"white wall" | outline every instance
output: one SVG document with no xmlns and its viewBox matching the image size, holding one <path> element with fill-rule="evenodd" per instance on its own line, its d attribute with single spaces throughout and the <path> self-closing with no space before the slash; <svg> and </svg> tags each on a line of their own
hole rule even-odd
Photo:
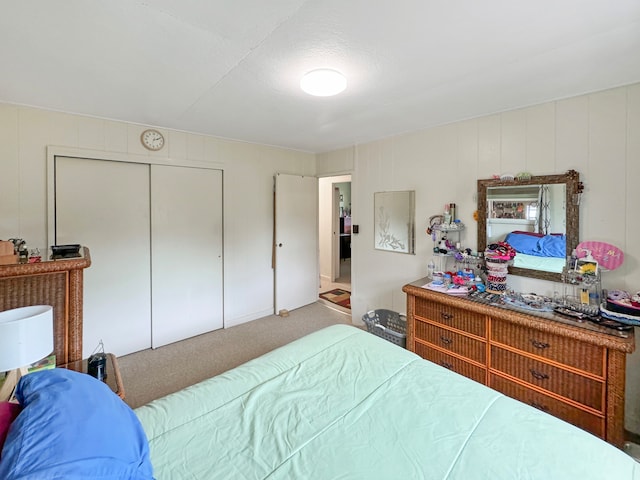
<svg viewBox="0 0 640 480">
<path fill-rule="evenodd" d="M 476 179 L 490 177 L 494 174 L 527 171 L 535 175 L 563 173 L 570 169 L 578 170 L 585 185 L 580 211 L 581 216 L 580 239 L 605 241 L 620 247 L 625 253 L 625 263 L 620 269 L 603 274 L 604 288 L 619 288 L 634 292 L 640 290 L 640 223 L 638 216 L 640 197 L 640 83 L 623 87 L 469 120 L 318 155 L 318 172 L 328 175 L 335 171 L 352 170 L 353 224 L 360 224 L 360 235 L 352 235 L 352 309 L 354 321 L 371 308 L 389 308 L 403 313 L 406 309 L 406 299 L 401 286 L 424 276 L 432 242 L 425 232 L 428 217 L 442 212 L 443 205 L 448 202 L 457 203 L 458 216 L 468 227 L 462 235 L 463 246 L 476 247 L 477 233 L 474 219 Z M 373 250 L 373 192 L 390 190 L 416 190 L 416 256 Z M 628 357 L 626 417 L 627 429 L 640 433 L 640 350 Z M 508 281 L 512 288 L 546 294 L 561 290 L 560 284 L 513 276 Z"/>
<path fill-rule="evenodd" d="M 311 175 L 315 174 L 315 157 L 311 154 L 163 129 L 167 141 L 165 148 L 159 152 L 149 152 L 140 145 L 139 137 L 145 126 L 4 104 L 0 104 L 0 239 L 23 238 L 30 247 L 47 248 L 47 146 L 52 145 L 75 149 L 122 154 L 133 160 L 143 160 L 151 156 L 168 164 L 179 164 L 186 161 L 213 164 L 224 170 L 224 314 L 227 327 L 272 314 L 273 310 L 273 272 L 271 264 L 273 222 L 273 175 L 277 172 Z M 184 252 L 186 258 L 197 262 L 197 252 Z"/>
</svg>

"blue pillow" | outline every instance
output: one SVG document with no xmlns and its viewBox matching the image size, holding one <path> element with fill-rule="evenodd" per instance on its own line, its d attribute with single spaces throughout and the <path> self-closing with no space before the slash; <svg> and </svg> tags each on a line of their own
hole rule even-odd
<svg viewBox="0 0 640 480">
<path fill-rule="evenodd" d="M 547 235 L 539 236 L 534 234 L 524 233 L 519 233 L 511 232 L 505 237 L 505 241 L 511 245 L 517 252 L 534 256 L 547 257 L 553 257 L 564 258 L 566 254 L 566 235 Z"/>
<path fill-rule="evenodd" d="M 22 478 L 45 479 L 153 479 L 147 438 L 134 412 L 103 383 L 88 375 L 69 370 L 57 368 L 28 374 L 20 379 L 16 391 L 16 396 L 23 409 L 11 426 L 0 459 L 0 478 L 7 480 Z"/>
<path fill-rule="evenodd" d="M 566 250 L 566 236 L 555 236 L 547 235 L 539 239 L 541 240 L 539 242 L 540 251 L 544 256 L 560 258 L 565 258 L 567 253 Z"/>
<path fill-rule="evenodd" d="M 531 255 L 539 255 L 539 248 L 538 243 L 539 237 L 526 234 L 510 233 L 505 237 L 505 241 L 511 245 L 515 249 L 517 253 L 521 253 Z"/>
</svg>

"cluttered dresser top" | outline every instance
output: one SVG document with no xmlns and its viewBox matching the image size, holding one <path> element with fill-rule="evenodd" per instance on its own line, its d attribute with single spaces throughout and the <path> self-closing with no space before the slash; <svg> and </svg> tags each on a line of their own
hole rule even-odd
<svg viewBox="0 0 640 480">
<path fill-rule="evenodd" d="M 516 324 L 534 328 L 538 330 L 572 337 L 579 340 L 600 345 L 627 353 L 633 352 L 635 348 L 635 337 L 633 328 L 622 331 L 615 329 L 604 327 L 589 321 L 570 318 L 551 312 L 538 312 L 534 314 L 529 311 L 519 309 L 500 300 L 499 294 L 494 297 L 464 296 L 455 296 L 430 290 L 423 287 L 429 282 L 429 278 L 422 278 L 404 286 L 403 291 L 419 299 L 423 299 L 489 316 L 498 316 Z"/>
</svg>

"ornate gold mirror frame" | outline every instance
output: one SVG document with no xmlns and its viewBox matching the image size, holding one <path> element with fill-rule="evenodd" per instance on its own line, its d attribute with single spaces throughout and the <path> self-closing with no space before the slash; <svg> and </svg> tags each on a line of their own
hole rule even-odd
<svg viewBox="0 0 640 480">
<path fill-rule="evenodd" d="M 521 180 L 481 179 L 477 181 L 477 188 L 478 228 L 477 232 L 478 252 L 484 252 L 487 245 L 487 193 L 489 188 L 565 184 L 566 244 L 566 256 L 569 256 L 579 243 L 579 206 L 583 185 L 580 181 L 578 172 L 570 169 L 567 173 L 559 175 L 535 176 Z M 509 267 L 509 274 L 559 282 L 563 280 L 560 273 L 513 267 Z"/>
</svg>

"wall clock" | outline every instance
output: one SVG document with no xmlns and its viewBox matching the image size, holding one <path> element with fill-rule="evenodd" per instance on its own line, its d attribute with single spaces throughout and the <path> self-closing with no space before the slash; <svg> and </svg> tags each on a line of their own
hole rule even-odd
<svg viewBox="0 0 640 480">
<path fill-rule="evenodd" d="M 164 136 L 158 131 L 154 129 L 148 129 L 143 131 L 140 138 L 143 145 L 146 148 L 153 151 L 157 151 L 163 148 L 164 144 Z"/>
</svg>

